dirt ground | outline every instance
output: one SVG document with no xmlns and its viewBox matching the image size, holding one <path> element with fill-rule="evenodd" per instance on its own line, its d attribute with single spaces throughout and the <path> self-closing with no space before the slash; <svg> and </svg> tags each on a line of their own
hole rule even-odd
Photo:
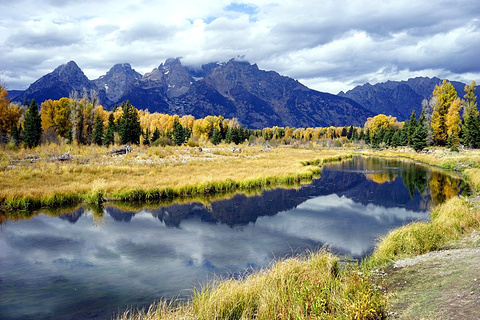
<svg viewBox="0 0 480 320">
<path fill-rule="evenodd" d="M 398 261 L 386 270 L 386 276 L 389 306 L 389 317 L 393 319 L 480 319 L 480 232 L 473 232 L 470 236 L 456 243 L 452 244 L 445 250 L 429 253 L 415 258 Z"/>
</svg>

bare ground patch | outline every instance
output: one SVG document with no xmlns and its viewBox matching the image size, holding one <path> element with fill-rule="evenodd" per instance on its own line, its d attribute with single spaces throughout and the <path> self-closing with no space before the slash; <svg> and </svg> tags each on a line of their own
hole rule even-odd
<svg viewBox="0 0 480 320">
<path fill-rule="evenodd" d="M 398 261 L 386 271 L 388 288 L 390 317 L 396 319 L 480 319 L 480 236 L 479 232 L 473 232 L 471 236 L 459 242 L 450 245 L 448 249 Z"/>
</svg>

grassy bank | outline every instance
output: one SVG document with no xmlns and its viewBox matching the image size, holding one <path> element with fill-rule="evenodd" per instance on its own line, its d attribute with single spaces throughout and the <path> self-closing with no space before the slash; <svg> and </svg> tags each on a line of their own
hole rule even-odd
<svg viewBox="0 0 480 320">
<path fill-rule="evenodd" d="M 384 265 L 400 258 L 409 257 L 425 253 L 443 248 L 447 243 L 457 240 L 480 227 L 480 213 L 478 207 L 468 198 L 462 198 L 454 197 L 433 209 L 431 213 L 431 220 L 427 222 L 415 222 L 392 231 L 379 242 L 375 251 L 368 261 L 371 265 Z M 448 170 L 453 170 L 461 174 L 473 189 L 472 197 L 477 194 L 480 183 L 480 151 L 474 150 L 459 152 L 451 152 L 445 149 L 435 149 L 427 153 L 416 153 L 409 150 L 401 152 L 389 150 L 375 151 L 362 151 L 362 155 L 370 155 L 380 157 L 386 157 L 405 158 L 417 161 Z"/>
<path fill-rule="evenodd" d="M 195 292 L 193 299 L 187 303 L 168 304 L 163 302 L 151 306 L 147 311 L 135 312 L 127 311 L 117 319 L 132 319 L 313 319 L 382 319 L 385 315 L 385 300 L 378 286 L 372 282 L 369 273 L 358 269 L 356 265 L 350 264 L 340 266 L 338 257 L 325 252 L 318 252 L 277 262 L 266 270 L 249 275 L 244 280 L 225 280 L 214 283 Z"/>
<path fill-rule="evenodd" d="M 8 210 L 47 207 L 85 202 L 90 203 L 100 203 L 106 201 L 153 201 L 162 199 L 200 194 L 211 194 L 281 185 L 291 185 L 309 181 L 320 173 L 320 167 L 322 163 L 351 156 L 352 151 L 334 150 L 315 150 L 284 148 L 273 148 L 268 152 L 263 152 L 260 147 L 242 147 L 241 151 L 232 152 L 228 146 L 208 149 L 200 151 L 196 148 L 183 147 L 179 148 L 170 147 L 164 148 L 157 147 L 147 148 L 138 147 L 130 154 L 119 156 L 110 156 L 105 148 L 92 146 L 72 149 L 73 160 L 64 162 L 48 161 L 50 157 L 66 152 L 58 147 L 47 148 L 43 145 L 42 149 L 30 150 L 28 155 L 23 151 L 3 151 L 0 155 L 0 205 Z M 33 154 L 35 161 L 31 161 Z"/>
</svg>

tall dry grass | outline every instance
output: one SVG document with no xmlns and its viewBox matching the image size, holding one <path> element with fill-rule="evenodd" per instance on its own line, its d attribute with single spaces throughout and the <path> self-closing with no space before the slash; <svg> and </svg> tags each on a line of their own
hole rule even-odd
<svg viewBox="0 0 480 320">
<path fill-rule="evenodd" d="M 269 186 L 301 183 L 310 180 L 320 173 L 319 163 L 333 159 L 351 156 L 351 151 L 335 150 L 315 150 L 284 148 L 274 148 L 269 152 L 262 152 L 260 147 L 242 147 L 242 153 L 232 152 L 226 147 L 200 152 L 194 148 L 156 147 L 150 148 L 138 147 L 130 154 L 119 156 L 107 155 L 107 148 L 94 146 L 72 147 L 71 154 L 74 160 L 66 162 L 50 162 L 45 159 L 59 155 L 67 151 L 65 147 L 43 146 L 32 150 L 19 150 L 15 153 L 4 149 L 0 155 L 0 204 L 9 209 L 21 209 L 70 204 L 79 202 L 98 203 L 105 201 L 150 201 L 180 196 L 229 192 L 233 190 L 248 190 Z M 28 159 L 32 153 L 40 159 L 30 163 Z"/>
<path fill-rule="evenodd" d="M 457 240 L 474 230 L 480 228 L 480 211 L 472 205 L 468 199 L 462 199 L 455 197 L 450 199 L 446 202 L 433 209 L 430 222 L 415 222 L 392 231 L 381 240 L 378 245 L 372 256 L 368 259 L 370 264 L 379 265 L 390 263 L 395 260 L 401 258 L 415 256 L 440 249 L 450 242 Z"/>
<path fill-rule="evenodd" d="M 385 315 L 386 302 L 378 284 L 372 281 L 370 272 L 366 270 L 360 270 L 356 264 L 348 264 L 341 266 L 338 257 L 323 251 L 309 254 L 276 262 L 268 269 L 251 274 L 240 280 L 228 279 L 218 281 L 195 291 L 192 301 L 175 304 L 169 304 L 161 302 L 152 306 L 146 311 L 135 312 L 131 310 L 125 312 L 119 319 L 272 319 L 383 319 Z"/>
</svg>

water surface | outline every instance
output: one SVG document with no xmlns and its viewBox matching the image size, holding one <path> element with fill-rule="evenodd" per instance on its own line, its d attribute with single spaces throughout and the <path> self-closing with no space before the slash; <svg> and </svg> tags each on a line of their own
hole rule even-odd
<svg viewBox="0 0 480 320">
<path fill-rule="evenodd" d="M 236 195 L 229 199 L 220 200 L 207 204 L 196 202 L 159 206 L 153 209 L 127 210 L 110 206 L 94 211 L 81 207 L 72 212 L 56 215 L 38 214 L 28 220 L 6 221 L 0 226 L 0 319 L 108 319 L 113 314 L 130 306 L 147 305 L 162 297 L 191 296 L 191 288 L 217 276 L 239 276 L 247 268 L 264 268 L 274 259 L 317 249 L 327 245 L 337 254 L 360 258 L 372 252 L 376 240 L 390 230 L 412 221 L 429 219 L 429 208 L 466 190 L 461 180 L 410 162 L 357 157 L 351 160 L 323 167 L 321 178 L 298 189 L 278 189 L 265 191 L 257 196 Z"/>
</svg>

